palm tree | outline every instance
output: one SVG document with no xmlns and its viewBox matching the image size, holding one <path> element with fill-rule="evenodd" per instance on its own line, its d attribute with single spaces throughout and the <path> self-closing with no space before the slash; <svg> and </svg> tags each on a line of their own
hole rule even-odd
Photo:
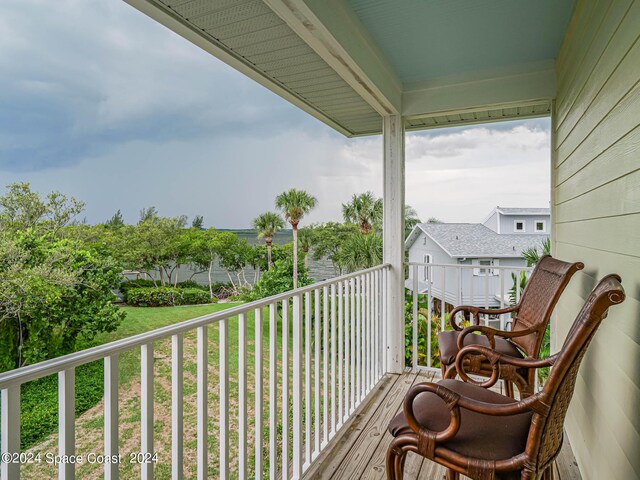
<svg viewBox="0 0 640 480">
<path fill-rule="evenodd" d="M 405 238 L 408 236 L 415 226 L 422 222 L 421 221 L 416 210 L 409 205 L 405 205 Z"/>
<path fill-rule="evenodd" d="M 298 277 L 298 225 L 304 215 L 310 212 L 316 205 L 317 201 L 315 197 L 302 190 L 291 189 L 282 193 L 276 197 L 276 207 L 282 210 L 287 221 L 291 224 L 293 232 L 293 288 L 297 289 Z"/>
<path fill-rule="evenodd" d="M 381 224 L 382 218 L 382 200 L 374 197 L 373 193 L 369 191 L 362 194 L 354 194 L 350 202 L 342 205 L 343 215 L 345 222 L 353 223 L 357 225 L 361 233 L 366 234 L 370 234 L 373 230 L 373 226 Z"/>
<path fill-rule="evenodd" d="M 305 269 L 309 269 L 309 253 L 311 246 L 313 242 L 313 232 L 312 228 L 308 227 L 299 230 L 299 238 L 298 238 L 300 246 L 305 255 L 304 258 Z"/>
<path fill-rule="evenodd" d="M 358 232 L 353 234 L 343 243 L 339 256 L 339 260 L 340 266 L 348 272 L 353 272 L 360 269 L 369 268 L 380 264 L 382 260 L 383 244 L 382 238 L 379 234 L 369 235 Z"/>
<path fill-rule="evenodd" d="M 264 238 L 267 247 L 268 269 L 271 269 L 272 265 L 272 248 L 273 236 L 285 226 L 284 222 L 280 215 L 274 212 L 266 212 L 254 219 L 252 223 L 254 229 L 258 231 L 258 238 Z"/>
</svg>

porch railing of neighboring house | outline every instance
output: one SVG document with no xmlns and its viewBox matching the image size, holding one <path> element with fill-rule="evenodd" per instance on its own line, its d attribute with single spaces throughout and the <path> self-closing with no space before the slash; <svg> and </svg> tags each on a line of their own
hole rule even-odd
<svg viewBox="0 0 640 480">
<path fill-rule="evenodd" d="M 458 305 L 471 305 L 489 308 L 502 308 L 519 301 L 522 289 L 522 277 L 528 278 L 533 267 L 422 263 L 411 262 L 406 264 L 408 268 L 408 279 L 405 284 L 412 298 L 411 324 L 412 328 L 411 348 L 411 361 L 413 369 L 440 369 L 434 363 L 438 362 L 437 340 L 436 336 L 439 331 L 450 329 L 447 312 Z M 504 330 L 510 328 L 510 318 L 509 314 L 480 316 L 484 324 Z M 419 328 L 420 321 L 427 328 Z"/>
<path fill-rule="evenodd" d="M 159 375 L 154 369 L 154 346 L 163 341 L 170 343 L 171 423 L 171 479 L 182 479 L 184 472 L 186 442 L 196 441 L 197 478 L 206 478 L 214 468 L 219 478 L 300 478 L 387 370 L 385 352 L 387 318 L 385 296 L 389 265 L 382 265 L 260 300 L 47 361 L 0 374 L 1 408 L 1 436 L 3 459 L 1 471 L 3 480 L 13 480 L 20 476 L 20 389 L 25 383 L 50 375 L 58 375 L 59 428 L 57 434 L 59 455 L 74 455 L 76 447 L 75 371 L 78 366 L 95 361 L 104 362 L 104 454 L 112 458 L 119 453 L 119 410 L 118 359 L 123 353 L 140 349 L 140 445 L 141 477 L 148 480 L 154 475 L 154 381 Z M 195 338 L 196 439 L 184 438 L 184 391 L 186 340 Z M 74 478 L 74 463 L 63 463 L 58 466 L 60 479 Z M 115 462 L 104 464 L 104 478 L 117 478 L 119 465 Z M 213 452 L 210 444 L 212 432 L 219 447 L 219 454 Z M 247 328 L 252 315 L 254 328 Z M 230 345 L 230 338 L 237 338 L 239 342 Z"/>
</svg>

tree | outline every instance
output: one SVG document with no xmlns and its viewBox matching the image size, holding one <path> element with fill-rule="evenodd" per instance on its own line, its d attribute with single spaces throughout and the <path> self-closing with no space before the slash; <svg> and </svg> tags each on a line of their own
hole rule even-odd
<svg viewBox="0 0 640 480">
<path fill-rule="evenodd" d="M 254 229 L 258 231 L 258 238 L 264 238 L 266 243 L 268 260 L 267 265 L 269 270 L 273 266 L 272 259 L 272 248 L 273 236 L 285 226 L 284 221 L 276 212 L 266 212 L 255 218 L 252 223 Z"/>
<path fill-rule="evenodd" d="M 43 198 L 26 184 L 16 184 L 8 187 L 8 194 L 0 198 L 0 372 L 72 352 L 79 336 L 91 340 L 97 333 L 115 330 L 126 313 L 114 306 L 112 290 L 119 284 L 122 266 L 112 257 L 104 244 L 90 240 L 96 234 L 89 226 L 66 227 L 82 209 L 83 203 L 54 191 Z M 67 229 L 81 229 L 80 235 L 67 234 Z"/>
<path fill-rule="evenodd" d="M 192 228 L 199 229 L 197 230 L 203 229 L 203 223 L 204 225 L 203 216 L 201 215 L 196 215 L 193 220 L 192 223 Z"/>
<path fill-rule="evenodd" d="M 301 219 L 315 207 L 317 202 L 316 198 L 304 191 L 293 189 L 282 193 L 276 197 L 276 207 L 283 211 L 286 219 L 291 224 L 293 232 L 293 288 L 296 289 L 298 285 L 298 226 Z"/>
<path fill-rule="evenodd" d="M 539 261 L 542 256 L 546 255 L 550 255 L 551 246 L 549 238 L 546 238 L 541 244 L 541 253 L 539 252 L 537 247 L 531 247 L 527 249 L 522 252 L 522 256 L 526 261 L 528 267 L 535 266 Z"/>
<path fill-rule="evenodd" d="M 35 229 L 39 232 L 50 232 L 57 233 L 83 211 L 85 204 L 75 198 L 66 196 L 58 192 L 50 192 L 44 199 L 36 192 L 31 191 L 30 183 L 15 183 L 8 186 L 6 195 L 0 198 L 0 229 L 20 230 Z"/>
<path fill-rule="evenodd" d="M 311 228 L 313 253 L 312 258 L 317 261 L 327 257 L 332 263 L 337 274 L 342 274 L 342 266 L 340 262 L 340 255 L 344 242 L 353 235 L 358 233 L 358 228 L 355 224 L 347 223 L 328 222 L 321 225 L 316 225 Z"/>
<path fill-rule="evenodd" d="M 415 226 L 422 222 L 421 221 L 415 209 L 409 205 L 405 205 L 405 237 L 406 239 Z"/>
<path fill-rule="evenodd" d="M 365 234 L 358 232 L 348 237 L 343 243 L 338 258 L 341 267 L 348 272 L 353 272 L 358 270 L 372 267 L 380 264 L 382 260 L 383 248 L 382 236 L 375 234 Z"/>
<path fill-rule="evenodd" d="M 430 217 L 427 221 L 426 223 L 433 224 L 438 224 L 443 223 L 442 221 L 435 217 Z"/>
<path fill-rule="evenodd" d="M 313 242 L 313 233 L 311 228 L 303 228 L 299 230 L 299 244 L 304 254 L 304 266 L 308 271 L 309 265 L 309 252 Z"/>
<path fill-rule="evenodd" d="M 153 220 L 159 218 L 158 212 L 155 206 L 149 206 L 151 207 L 140 209 L 139 220 L 138 225 L 140 225 L 147 221 Z"/>
<path fill-rule="evenodd" d="M 362 234 L 370 234 L 373 230 L 374 225 L 380 225 L 382 222 L 383 204 L 381 199 L 376 199 L 372 192 L 366 192 L 362 194 L 354 194 L 350 202 L 342 205 L 342 209 L 344 221 L 358 225 L 359 229 Z"/>
<path fill-rule="evenodd" d="M 124 220 L 120 210 L 117 210 L 117 211 L 110 219 L 106 221 L 104 225 L 109 227 L 112 228 L 118 228 L 124 225 Z"/>
</svg>

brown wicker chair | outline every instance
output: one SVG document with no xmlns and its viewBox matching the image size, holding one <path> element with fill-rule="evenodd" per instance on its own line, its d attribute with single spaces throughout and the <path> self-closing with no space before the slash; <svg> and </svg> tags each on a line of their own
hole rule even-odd
<svg viewBox="0 0 640 480">
<path fill-rule="evenodd" d="M 463 369 L 463 358 L 468 355 L 483 355 L 491 365 L 493 372 L 490 379 L 480 385 L 449 379 L 434 383 L 422 383 L 411 388 L 404 400 L 403 412 L 393 419 L 388 428 L 394 437 L 387 451 L 387 479 L 402 479 L 405 456 L 411 451 L 447 467 L 447 479 L 456 480 L 461 473 L 476 480 L 503 479 L 552 479 L 552 464 L 561 449 L 565 415 L 571 399 L 580 363 L 592 338 L 611 305 L 620 303 L 626 298 L 618 275 L 609 275 L 602 280 L 591 293 L 570 330 L 560 352 L 546 359 L 518 359 L 481 346 L 469 346 L 461 350 L 456 360 L 462 377 L 468 379 Z M 553 366 L 542 391 L 519 401 L 486 389 L 498 381 L 500 370 L 517 368 L 534 369 Z"/>
<path fill-rule="evenodd" d="M 585 267 L 581 262 L 569 263 L 555 259 L 550 256 L 543 256 L 533 271 L 521 296 L 519 303 L 513 306 L 501 309 L 490 309 L 468 306 L 459 306 L 450 313 L 450 323 L 454 330 L 439 332 L 438 337 L 443 378 L 456 378 L 455 359 L 458 353 L 464 346 L 477 345 L 489 347 L 503 354 L 518 358 L 538 358 L 546 328 L 553 310 L 562 293 L 575 273 Z M 500 378 L 504 380 L 507 395 L 514 398 L 513 384 L 517 385 L 521 398 L 533 394 L 535 382 L 535 371 L 531 369 L 509 369 L 501 374 Z M 515 313 L 511 331 L 503 331 L 480 325 L 480 314 L 502 314 Z M 480 357 L 469 356 L 465 361 L 465 368 L 468 373 L 487 377 L 493 374 L 491 366 Z M 456 322 L 456 313 L 466 311 L 472 315 L 472 326 L 463 329 Z M 482 335 L 474 335 L 478 331 Z"/>
</svg>

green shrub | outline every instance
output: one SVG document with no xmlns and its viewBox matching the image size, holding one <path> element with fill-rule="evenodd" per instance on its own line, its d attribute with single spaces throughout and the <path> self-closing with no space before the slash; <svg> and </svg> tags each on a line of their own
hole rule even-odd
<svg viewBox="0 0 640 480">
<path fill-rule="evenodd" d="M 186 281 L 178 282 L 176 286 L 177 287 L 183 289 L 195 289 L 207 291 L 209 290 L 208 285 L 202 285 L 192 280 L 188 280 Z"/>
<path fill-rule="evenodd" d="M 181 294 L 181 290 L 173 287 L 158 287 L 156 288 L 132 288 L 128 290 L 126 298 L 129 305 L 147 307 L 170 306 L 175 305 Z"/>
<path fill-rule="evenodd" d="M 210 297 L 209 293 L 200 289 L 192 288 L 186 288 L 181 291 L 181 295 L 177 300 L 179 305 L 193 305 L 210 303 Z"/>
<path fill-rule="evenodd" d="M 127 301 L 127 295 L 129 290 L 139 288 L 155 288 L 156 286 L 152 280 L 138 279 L 136 280 L 129 280 L 121 282 L 119 289 L 122 293 Z"/>
</svg>

